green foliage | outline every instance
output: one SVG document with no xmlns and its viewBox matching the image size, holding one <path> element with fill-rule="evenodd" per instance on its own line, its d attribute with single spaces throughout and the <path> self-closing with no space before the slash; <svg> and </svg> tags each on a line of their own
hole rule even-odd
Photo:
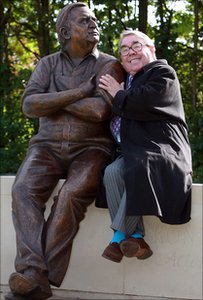
<svg viewBox="0 0 203 300">
<path fill-rule="evenodd" d="M 202 182 L 203 176 L 203 112 L 202 108 L 198 108 L 195 112 L 191 110 L 188 114 L 189 133 L 189 137 L 191 144 L 192 148 L 193 168 L 193 180 L 198 183 Z"/>
<path fill-rule="evenodd" d="M 17 170 L 25 155 L 29 140 L 32 136 L 34 132 L 35 128 L 35 123 L 31 120 L 24 117 L 21 111 L 20 102 L 21 95 L 23 91 L 24 87 L 22 83 L 25 81 L 25 78 L 29 78 L 31 71 L 26 69 L 18 72 L 17 74 L 13 73 L 8 73 L 6 77 L 5 75 L 6 68 L 4 64 L 0 70 L 0 78 L 5 77 L 11 83 L 4 86 L 5 82 L 1 81 L 0 88 L 1 92 L 3 89 L 5 93 L 1 93 L 2 97 L 0 106 L 1 114 L 1 137 L 0 158 L 1 156 L 0 173 L 5 174 L 16 173 Z"/>
<path fill-rule="evenodd" d="M 38 60 L 42 56 L 56 51 L 59 46 L 56 34 L 55 23 L 58 12 L 65 5 L 75 1 L 59 0 L 49 0 L 49 6 L 43 16 L 40 4 L 46 1 L 40 0 L 17 0 L 13 1 L 2 0 L 4 9 L 2 13 L 0 5 L 0 22 L 1 26 L 0 37 L 0 96 L 1 138 L 0 153 L 1 157 L 0 174 L 16 173 L 25 155 L 30 139 L 37 130 L 38 121 L 26 118 L 21 112 L 21 96 L 32 71 Z M 189 127 L 189 136 L 192 148 L 193 160 L 193 182 L 203 182 L 203 135 L 202 131 L 203 125 L 203 53 L 203 5 L 202 1 L 198 1 L 199 9 L 198 49 L 194 52 L 194 23 L 195 19 L 194 8 L 195 0 L 187 0 L 185 10 L 174 10 L 176 0 L 149 0 L 148 3 L 155 13 L 153 22 L 149 21 L 147 25 L 147 32 L 155 41 L 158 58 L 165 58 L 176 70 L 180 81 L 184 106 Z M 120 34 L 124 29 L 131 28 L 136 29 L 139 25 L 139 0 L 110 1 L 106 0 L 87 0 L 88 5 L 93 9 L 97 18 L 101 34 L 101 40 L 99 44 L 99 50 L 118 56 L 118 42 Z M 191 86 L 196 81 L 196 88 Z M 194 69 L 194 59 L 196 59 L 196 64 Z M 194 102 L 194 92 L 195 94 L 195 106 Z M 45 22 L 40 26 L 41 21 Z"/>
<path fill-rule="evenodd" d="M 98 20 L 98 24 L 101 32 L 101 40 L 99 45 L 102 51 L 118 56 L 118 43 L 119 37 L 121 33 L 124 29 L 130 28 L 137 29 L 138 21 L 134 13 L 135 8 L 134 3 L 136 1 L 117 1 L 119 0 L 113 1 L 102 1 L 94 0 L 94 12 Z"/>
</svg>

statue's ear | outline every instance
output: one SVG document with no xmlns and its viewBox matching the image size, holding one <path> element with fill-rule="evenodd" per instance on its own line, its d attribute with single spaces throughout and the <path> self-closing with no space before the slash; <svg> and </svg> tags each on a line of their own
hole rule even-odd
<svg viewBox="0 0 203 300">
<path fill-rule="evenodd" d="M 70 29 L 66 27 L 61 27 L 59 31 L 60 31 L 60 35 L 65 39 L 67 40 L 70 39 Z"/>
</svg>

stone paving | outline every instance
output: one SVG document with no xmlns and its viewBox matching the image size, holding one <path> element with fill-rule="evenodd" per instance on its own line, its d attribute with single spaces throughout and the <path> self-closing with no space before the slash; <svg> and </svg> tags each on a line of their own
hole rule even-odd
<svg viewBox="0 0 203 300">
<path fill-rule="evenodd" d="M 102 293 L 86 292 L 76 291 L 66 290 L 56 289 L 52 289 L 53 294 L 54 295 L 50 298 L 46 300 L 102 300 L 106 299 L 111 300 L 198 300 L 196 299 L 186 299 L 180 298 L 182 299 L 176 298 L 159 297 L 143 296 L 128 295 L 114 294 Z M 9 291 L 9 289 L 8 285 L 1 285 L 0 290 L 0 300 L 5 300 L 5 296 Z"/>
<path fill-rule="evenodd" d="M 123 295 L 108 294 L 92 293 L 83 293 L 77 292 L 74 297 L 73 294 L 70 292 L 70 295 L 65 296 L 56 296 L 56 295 L 46 300 L 94 300 L 92 299 L 99 300 L 107 299 L 112 300 L 126 300 L 130 299 L 143 300 L 196 300 L 194 299 L 180 299 L 176 298 L 154 297 L 147 297 L 137 296 L 127 295 L 123 296 Z M 1 300 L 5 300 L 5 298 L 4 298 L 7 293 L 6 292 L 0 294 L 0 298 Z M 64 292 L 68 294 L 69 292 Z"/>
</svg>

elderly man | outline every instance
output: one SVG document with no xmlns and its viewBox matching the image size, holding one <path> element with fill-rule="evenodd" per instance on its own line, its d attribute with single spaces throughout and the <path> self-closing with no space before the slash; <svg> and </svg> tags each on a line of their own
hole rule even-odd
<svg viewBox="0 0 203 300">
<path fill-rule="evenodd" d="M 175 70 L 163 59 L 156 59 L 154 43 L 147 35 L 137 30 L 129 30 L 122 33 L 120 41 L 120 51 L 122 63 L 128 74 L 127 83 L 124 90 L 123 85 L 118 83 L 111 75 L 107 74 L 100 78 L 100 87 L 109 92 L 114 98 L 113 111 L 116 116 L 112 124 L 113 133 L 121 149 L 121 155 L 111 164 L 107 167 L 104 176 L 104 182 L 106 189 L 108 206 L 112 222 L 111 227 L 114 231 L 113 237 L 101 256 L 105 258 L 118 263 L 122 260 L 123 256 L 130 257 L 135 257 L 142 260 L 151 256 L 153 252 L 143 238 L 145 234 L 142 215 L 156 215 L 163 223 L 174 224 L 184 224 L 190 220 L 191 206 L 192 169 L 191 158 L 191 153 L 179 83 Z M 116 122 L 122 125 L 115 126 Z"/>
<path fill-rule="evenodd" d="M 111 105 L 112 97 L 105 91 L 98 87 L 99 78 L 104 74 L 109 73 L 119 82 L 123 81 L 124 72 L 119 62 L 113 57 L 98 51 L 96 46 L 100 38 L 95 16 L 84 3 L 78 2 L 64 7 L 57 18 L 56 28 L 62 48 L 61 51 L 41 59 L 31 77 L 22 98 L 22 107 L 25 114 L 30 117 L 39 118 L 40 122 L 38 134 L 31 139 L 27 155 L 18 172 L 12 191 L 13 200 L 12 204 L 13 218 L 17 239 L 17 254 L 15 262 L 16 272 L 10 275 L 9 284 L 12 292 L 5 299 L 46 299 L 52 296 L 50 284 L 59 287 L 65 275 L 69 262 L 73 240 L 79 228 L 80 221 L 84 218 L 87 207 L 93 202 L 98 184 L 100 172 L 111 155 L 113 142 L 109 129 L 109 120 L 111 116 Z M 58 195 L 54 198 L 54 203 L 47 221 L 44 218 L 45 205 L 60 178 L 66 179 Z"/>
</svg>

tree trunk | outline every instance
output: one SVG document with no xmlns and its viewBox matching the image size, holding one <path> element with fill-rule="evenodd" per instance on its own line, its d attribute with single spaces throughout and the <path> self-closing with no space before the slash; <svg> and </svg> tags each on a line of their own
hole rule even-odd
<svg viewBox="0 0 203 300">
<path fill-rule="evenodd" d="M 165 0 L 158 0 L 157 5 L 157 15 L 158 15 L 160 19 L 159 32 L 159 37 L 158 35 L 159 40 L 159 44 L 157 48 L 157 56 L 160 57 L 167 57 L 167 56 L 166 52 L 168 48 L 169 42 L 171 39 L 171 29 L 173 13 L 173 10 L 169 10 L 167 7 L 167 1 Z M 157 39 L 156 35 L 155 38 L 156 39 Z"/>
<path fill-rule="evenodd" d="M 147 14 L 148 10 L 148 0 L 139 0 L 139 24 L 138 26 L 139 30 L 145 33 L 147 32 L 147 22 L 148 12 Z"/>
<path fill-rule="evenodd" d="M 6 13 L 4 10 L 4 6 L 2 1 L 0 0 L 0 37 L 0 67 L 3 63 L 7 63 L 9 62 L 8 57 L 8 42 L 7 37 L 8 39 L 8 33 L 6 33 L 7 24 L 8 24 L 10 16 L 10 12 L 11 10 L 10 5 Z"/>
<path fill-rule="evenodd" d="M 38 34 L 37 39 L 39 48 L 40 56 L 41 57 L 42 57 L 49 54 L 50 52 L 50 41 L 49 22 L 49 0 L 35 0 L 35 5 L 36 13 L 38 17 Z"/>
<path fill-rule="evenodd" d="M 192 102 L 194 110 L 196 108 L 197 96 L 197 85 L 196 81 L 197 71 L 197 55 L 198 39 L 198 35 L 199 17 L 199 0 L 194 0 L 194 37 L 193 36 L 194 44 L 194 48 L 192 58 Z"/>
</svg>

